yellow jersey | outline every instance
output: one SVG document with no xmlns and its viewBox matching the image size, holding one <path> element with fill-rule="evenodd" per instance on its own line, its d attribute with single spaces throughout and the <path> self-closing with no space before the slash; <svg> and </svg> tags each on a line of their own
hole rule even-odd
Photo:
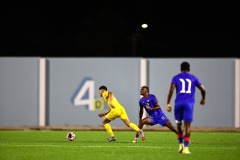
<svg viewBox="0 0 240 160">
<path fill-rule="evenodd" d="M 109 93 L 110 92 L 106 91 L 104 92 L 103 92 L 102 96 L 109 107 L 110 109 L 122 109 L 123 107 L 118 101 L 115 97 L 114 95 L 112 98 L 112 106 L 113 104 L 114 108 L 111 106 L 110 107 L 110 102 Z"/>
</svg>

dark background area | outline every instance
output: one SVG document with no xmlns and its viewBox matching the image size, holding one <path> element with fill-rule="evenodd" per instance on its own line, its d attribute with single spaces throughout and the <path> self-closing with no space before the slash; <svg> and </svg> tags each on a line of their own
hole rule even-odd
<svg viewBox="0 0 240 160">
<path fill-rule="evenodd" d="M 181 4 L 181 7 L 176 4 L 165 4 L 158 2 L 141 1 L 102 3 L 92 2 L 85 3 L 81 2 L 70 4 L 60 3 L 52 4 L 47 3 L 45 4 L 7 4 L 2 6 L 1 15 L 1 30 L 0 28 L 1 39 L 0 52 L 1 56 L 29 56 L 52 57 L 240 57 L 240 38 L 239 9 L 237 4 Z M 143 29 L 140 25 L 147 22 L 149 28 Z"/>
</svg>

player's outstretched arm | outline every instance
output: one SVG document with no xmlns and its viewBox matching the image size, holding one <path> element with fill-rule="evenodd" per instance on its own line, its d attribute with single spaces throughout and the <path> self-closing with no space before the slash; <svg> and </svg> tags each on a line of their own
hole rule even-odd
<svg viewBox="0 0 240 160">
<path fill-rule="evenodd" d="M 171 104 L 170 104 L 173 93 L 175 88 L 175 84 L 171 84 L 170 87 L 167 99 L 167 103 L 166 110 L 169 112 L 171 112 L 172 108 L 171 109 Z"/>
<path fill-rule="evenodd" d="M 109 113 L 111 110 L 110 108 L 107 112 L 101 113 L 98 114 L 99 117 L 102 117 Z"/>
<path fill-rule="evenodd" d="M 203 85 L 199 85 L 201 86 L 198 86 L 198 88 L 201 92 L 202 98 L 200 102 L 201 105 L 205 105 L 205 101 L 206 91 Z"/>
</svg>

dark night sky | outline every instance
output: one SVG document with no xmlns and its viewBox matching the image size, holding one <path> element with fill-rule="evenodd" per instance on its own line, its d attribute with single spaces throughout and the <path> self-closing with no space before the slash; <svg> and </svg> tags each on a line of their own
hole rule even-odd
<svg viewBox="0 0 240 160">
<path fill-rule="evenodd" d="M 93 2 L 86 4 L 56 4 L 47 5 L 45 4 L 34 4 L 22 5 L 17 7 L 7 6 L 1 11 L 1 43 L 0 50 L 1 56 L 37 56 L 60 57 L 207 57 L 240 57 L 240 34 L 239 13 L 238 6 L 231 5 L 227 6 L 225 4 L 208 7 L 208 5 L 198 6 L 194 5 L 185 7 L 186 8 L 162 4 L 145 1 L 131 1 L 131 3 L 101 3 L 97 4 Z M 147 23 L 149 27 L 145 29 L 140 28 L 142 23 Z"/>
</svg>

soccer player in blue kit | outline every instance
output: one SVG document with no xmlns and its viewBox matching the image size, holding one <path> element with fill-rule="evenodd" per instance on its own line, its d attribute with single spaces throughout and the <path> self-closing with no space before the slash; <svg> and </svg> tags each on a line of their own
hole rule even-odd
<svg viewBox="0 0 240 160">
<path fill-rule="evenodd" d="M 140 110 L 139 111 L 139 128 L 142 129 L 145 124 L 153 126 L 154 125 L 158 124 L 162 126 L 166 126 L 167 127 L 176 134 L 177 134 L 177 131 L 173 126 L 171 122 L 166 116 L 163 112 L 161 108 L 155 95 L 149 93 L 149 87 L 146 86 L 142 86 L 140 92 L 140 93 L 142 96 L 139 101 Z M 136 136 L 132 143 L 136 143 L 138 142 L 139 132 L 136 132 Z M 143 113 L 143 107 L 149 116 L 142 119 Z M 142 140 L 145 140 L 145 137 L 142 137 Z"/>
<path fill-rule="evenodd" d="M 201 106 L 205 104 L 205 99 L 206 91 L 204 87 L 199 80 L 195 75 L 189 73 L 190 71 L 190 64 L 187 62 L 182 62 L 180 67 L 181 71 L 182 72 L 174 76 L 173 77 L 171 82 L 169 91 L 167 99 L 167 108 L 166 106 L 167 111 L 171 112 L 172 108 L 170 102 L 174 91 L 176 88 L 176 96 L 174 110 L 174 116 L 176 121 L 178 134 L 178 139 L 180 144 L 179 147 L 179 153 L 189 154 L 191 153 L 188 148 L 190 140 L 190 129 L 191 123 L 193 120 L 193 115 L 195 100 L 195 87 L 196 87 L 200 90 L 202 98 L 200 102 Z M 182 122 L 184 122 L 184 130 L 185 134 L 183 134 L 182 126 Z"/>
</svg>

